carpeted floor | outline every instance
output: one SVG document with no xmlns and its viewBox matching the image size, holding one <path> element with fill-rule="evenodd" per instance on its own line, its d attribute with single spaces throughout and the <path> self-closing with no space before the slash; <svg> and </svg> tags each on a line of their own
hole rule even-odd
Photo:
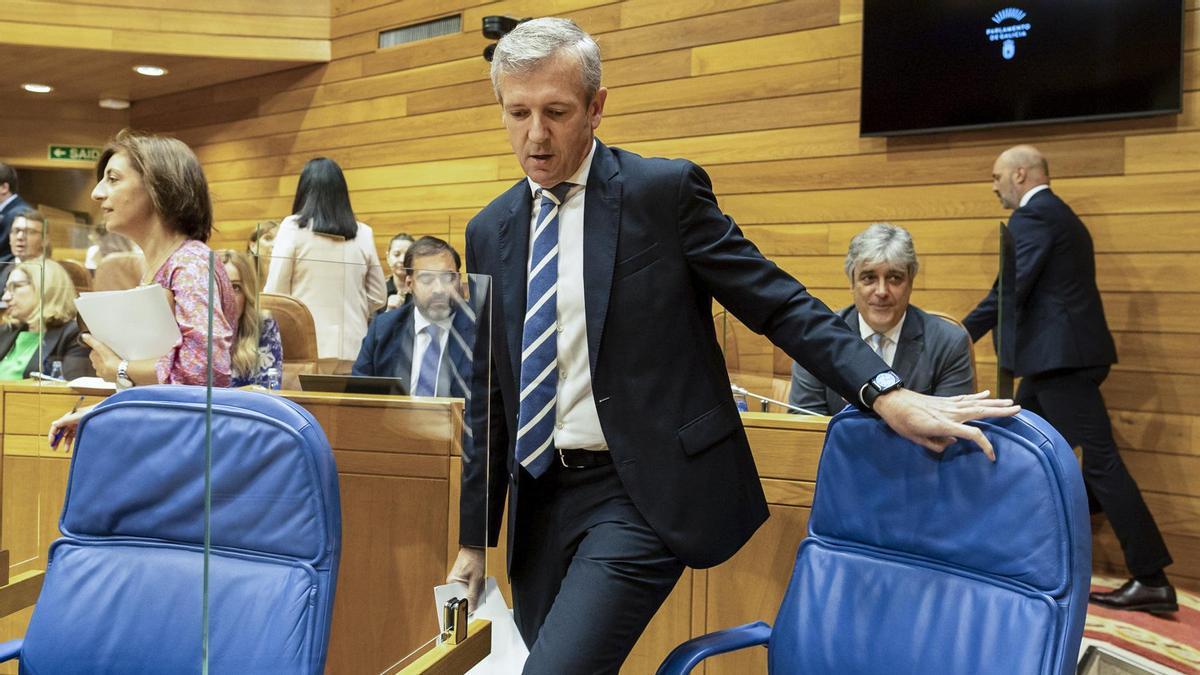
<svg viewBox="0 0 1200 675">
<path fill-rule="evenodd" d="M 1177 590 L 1180 611 L 1172 616 L 1157 616 L 1146 613 L 1118 611 L 1090 605 L 1085 627 L 1085 639 L 1109 644 L 1181 673 L 1200 674 L 1200 594 Z M 1124 582 L 1122 578 L 1093 575 L 1092 590 L 1112 590 Z"/>
</svg>

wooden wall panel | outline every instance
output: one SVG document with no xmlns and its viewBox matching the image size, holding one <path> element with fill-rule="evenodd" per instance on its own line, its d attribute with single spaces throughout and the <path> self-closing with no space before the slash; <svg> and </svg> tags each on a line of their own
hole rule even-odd
<svg viewBox="0 0 1200 675">
<path fill-rule="evenodd" d="M 328 3 L 318 0 L 278 3 L 263 3 L 252 0 L 218 0 L 212 3 L 189 0 L 164 8 L 163 3 L 150 0 L 121 0 L 117 3 L 98 4 L 91 0 L 7 0 L 5 8 L 2 34 L 6 43 L 81 49 L 288 61 L 322 61 L 330 59 L 330 23 Z"/>
<path fill-rule="evenodd" d="M 485 14 L 565 14 L 596 35 L 606 57 L 605 81 L 611 87 L 600 138 L 644 154 L 691 158 L 707 167 L 723 207 L 762 249 L 833 308 L 851 301 L 841 265 L 848 239 L 872 221 L 889 220 L 910 227 L 923 262 L 913 302 L 962 316 L 982 298 L 995 275 L 995 225 L 1008 216 L 990 190 L 990 166 L 996 154 L 1016 142 L 1038 142 L 1049 158 L 1055 187 L 1087 222 L 1095 239 L 1100 287 L 1122 359 L 1104 387 L 1119 441 L 1177 550 L 1173 576 L 1200 587 L 1200 532 L 1184 522 L 1200 509 L 1200 472 L 1192 471 L 1200 445 L 1190 394 L 1200 385 L 1200 277 L 1190 258 L 1200 251 L 1200 11 L 1197 0 L 1188 0 L 1183 114 L 1152 118 L 969 131 L 889 139 L 858 137 L 862 0 L 556 0 L 548 3 L 525 0 L 332 0 L 332 62 L 148 100 L 133 112 L 134 124 L 176 133 L 196 148 L 213 184 L 221 243 L 237 245 L 257 220 L 285 216 L 299 169 L 313 155 L 330 155 L 345 167 L 358 214 L 375 227 L 380 249 L 396 230 L 438 233 L 460 246 L 467 218 L 520 175 L 500 125 L 477 27 Z M 377 30 L 462 12 L 463 34 L 382 50 L 374 49 Z M 737 345 L 760 378 L 786 373 L 787 363 L 759 338 L 741 329 Z M 988 338 L 976 345 L 981 384 L 994 377 L 995 355 Z M 1102 566 L 1113 560 L 1100 537 L 1097 558 Z M 708 579 L 697 577 L 690 592 L 702 592 Z"/>
</svg>

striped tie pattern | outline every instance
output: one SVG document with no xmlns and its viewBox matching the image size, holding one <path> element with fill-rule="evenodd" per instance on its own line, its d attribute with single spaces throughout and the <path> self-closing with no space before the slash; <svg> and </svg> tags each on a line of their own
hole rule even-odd
<svg viewBox="0 0 1200 675">
<path fill-rule="evenodd" d="M 441 356 L 440 327 L 435 324 L 428 324 L 423 331 L 429 336 L 430 341 L 423 354 L 416 388 L 414 392 L 416 396 L 431 396 L 435 394 Z"/>
<path fill-rule="evenodd" d="M 520 376 L 520 396 L 516 453 L 518 461 L 535 478 L 541 476 L 550 466 L 554 456 L 553 437 L 558 376 L 557 347 L 557 287 L 558 275 L 559 207 L 572 184 L 566 182 L 549 189 L 540 189 L 541 205 L 532 238 L 526 309 L 523 331 Z"/>
</svg>

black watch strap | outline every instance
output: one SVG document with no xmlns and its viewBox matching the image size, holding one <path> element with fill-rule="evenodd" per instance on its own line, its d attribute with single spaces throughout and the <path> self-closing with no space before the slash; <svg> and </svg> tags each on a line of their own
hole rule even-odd
<svg viewBox="0 0 1200 675">
<path fill-rule="evenodd" d="M 891 370 L 886 370 L 872 377 L 864 386 L 861 391 L 861 396 L 863 403 L 868 409 L 872 409 L 876 400 L 882 395 L 903 387 L 903 381 L 898 374 Z"/>
</svg>

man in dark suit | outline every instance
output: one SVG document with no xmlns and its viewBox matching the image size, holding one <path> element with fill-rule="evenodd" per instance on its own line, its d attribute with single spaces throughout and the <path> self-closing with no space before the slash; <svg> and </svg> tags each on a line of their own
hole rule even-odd
<svg viewBox="0 0 1200 675">
<path fill-rule="evenodd" d="M 990 448 L 982 433 L 965 420 L 1016 412 L 1011 402 L 927 397 L 898 387 L 899 379 L 846 324 L 758 251 L 719 209 L 705 171 L 687 161 L 642 158 L 595 140 L 607 92 L 600 84 L 599 50 L 590 37 L 569 20 L 546 18 L 524 22 L 497 43 L 491 73 L 509 139 L 526 177 L 486 206 L 467 226 L 467 269 L 493 279 L 491 321 L 479 321 L 481 334 L 490 326 L 490 359 L 475 360 L 471 423 L 481 423 L 480 408 L 490 409 L 489 425 L 475 427 L 473 443 L 464 447 L 460 552 L 449 576 L 477 595 L 483 576 L 484 545 L 495 545 L 507 492 L 510 568 L 516 622 L 531 651 L 525 673 L 615 673 L 686 566 L 709 567 L 729 558 L 769 515 L 710 317 L 713 297 L 749 327 L 769 337 L 845 396 L 880 414 L 898 433 L 940 452 L 958 435 Z"/>
<path fill-rule="evenodd" d="M 9 240 L 9 232 L 17 213 L 31 208 L 29 204 L 17 194 L 19 185 L 16 170 L 5 163 L 0 162 L 0 262 L 12 260 L 13 256 Z"/>
<path fill-rule="evenodd" d="M 1090 594 L 1092 602 L 1119 609 L 1168 612 L 1177 610 L 1176 594 L 1162 570 L 1173 561 L 1152 516 L 1117 449 L 1100 387 L 1117 357 L 1096 283 L 1093 243 L 1087 228 L 1065 202 L 1050 190 L 1048 163 L 1036 148 L 1023 144 L 1002 152 L 993 166 L 993 189 L 1005 208 L 1014 210 L 1008 224 L 1015 250 L 1015 281 L 1012 293 L 998 298 L 998 284 L 963 321 L 974 341 L 997 326 L 998 313 L 1006 317 L 999 349 L 1000 365 L 1022 377 L 1016 402 L 1048 419 L 1073 446 L 1082 446 L 1084 479 L 1092 502 L 1105 512 L 1120 542 L 1132 579 L 1115 592 Z"/>
<path fill-rule="evenodd" d="M 377 316 L 369 327 L 352 370 L 352 375 L 395 377 L 402 380 L 407 391 L 412 395 L 463 397 L 470 370 L 472 345 L 474 339 L 473 314 L 466 306 L 461 293 L 460 256 L 448 243 L 435 237 L 426 236 L 416 240 L 405 254 L 406 285 L 414 300 Z"/>
<path fill-rule="evenodd" d="M 885 223 L 877 223 L 853 237 L 843 266 L 850 281 L 854 304 L 840 311 L 840 315 L 904 381 L 907 388 L 921 393 L 942 396 L 969 394 L 975 389 L 969 337 L 963 329 L 935 316 L 931 316 L 909 302 L 919 265 L 911 235 L 903 228 Z M 810 412 L 831 415 L 846 407 L 846 401 L 833 389 L 826 386 L 799 364 L 794 363 L 789 403 Z"/>
</svg>

